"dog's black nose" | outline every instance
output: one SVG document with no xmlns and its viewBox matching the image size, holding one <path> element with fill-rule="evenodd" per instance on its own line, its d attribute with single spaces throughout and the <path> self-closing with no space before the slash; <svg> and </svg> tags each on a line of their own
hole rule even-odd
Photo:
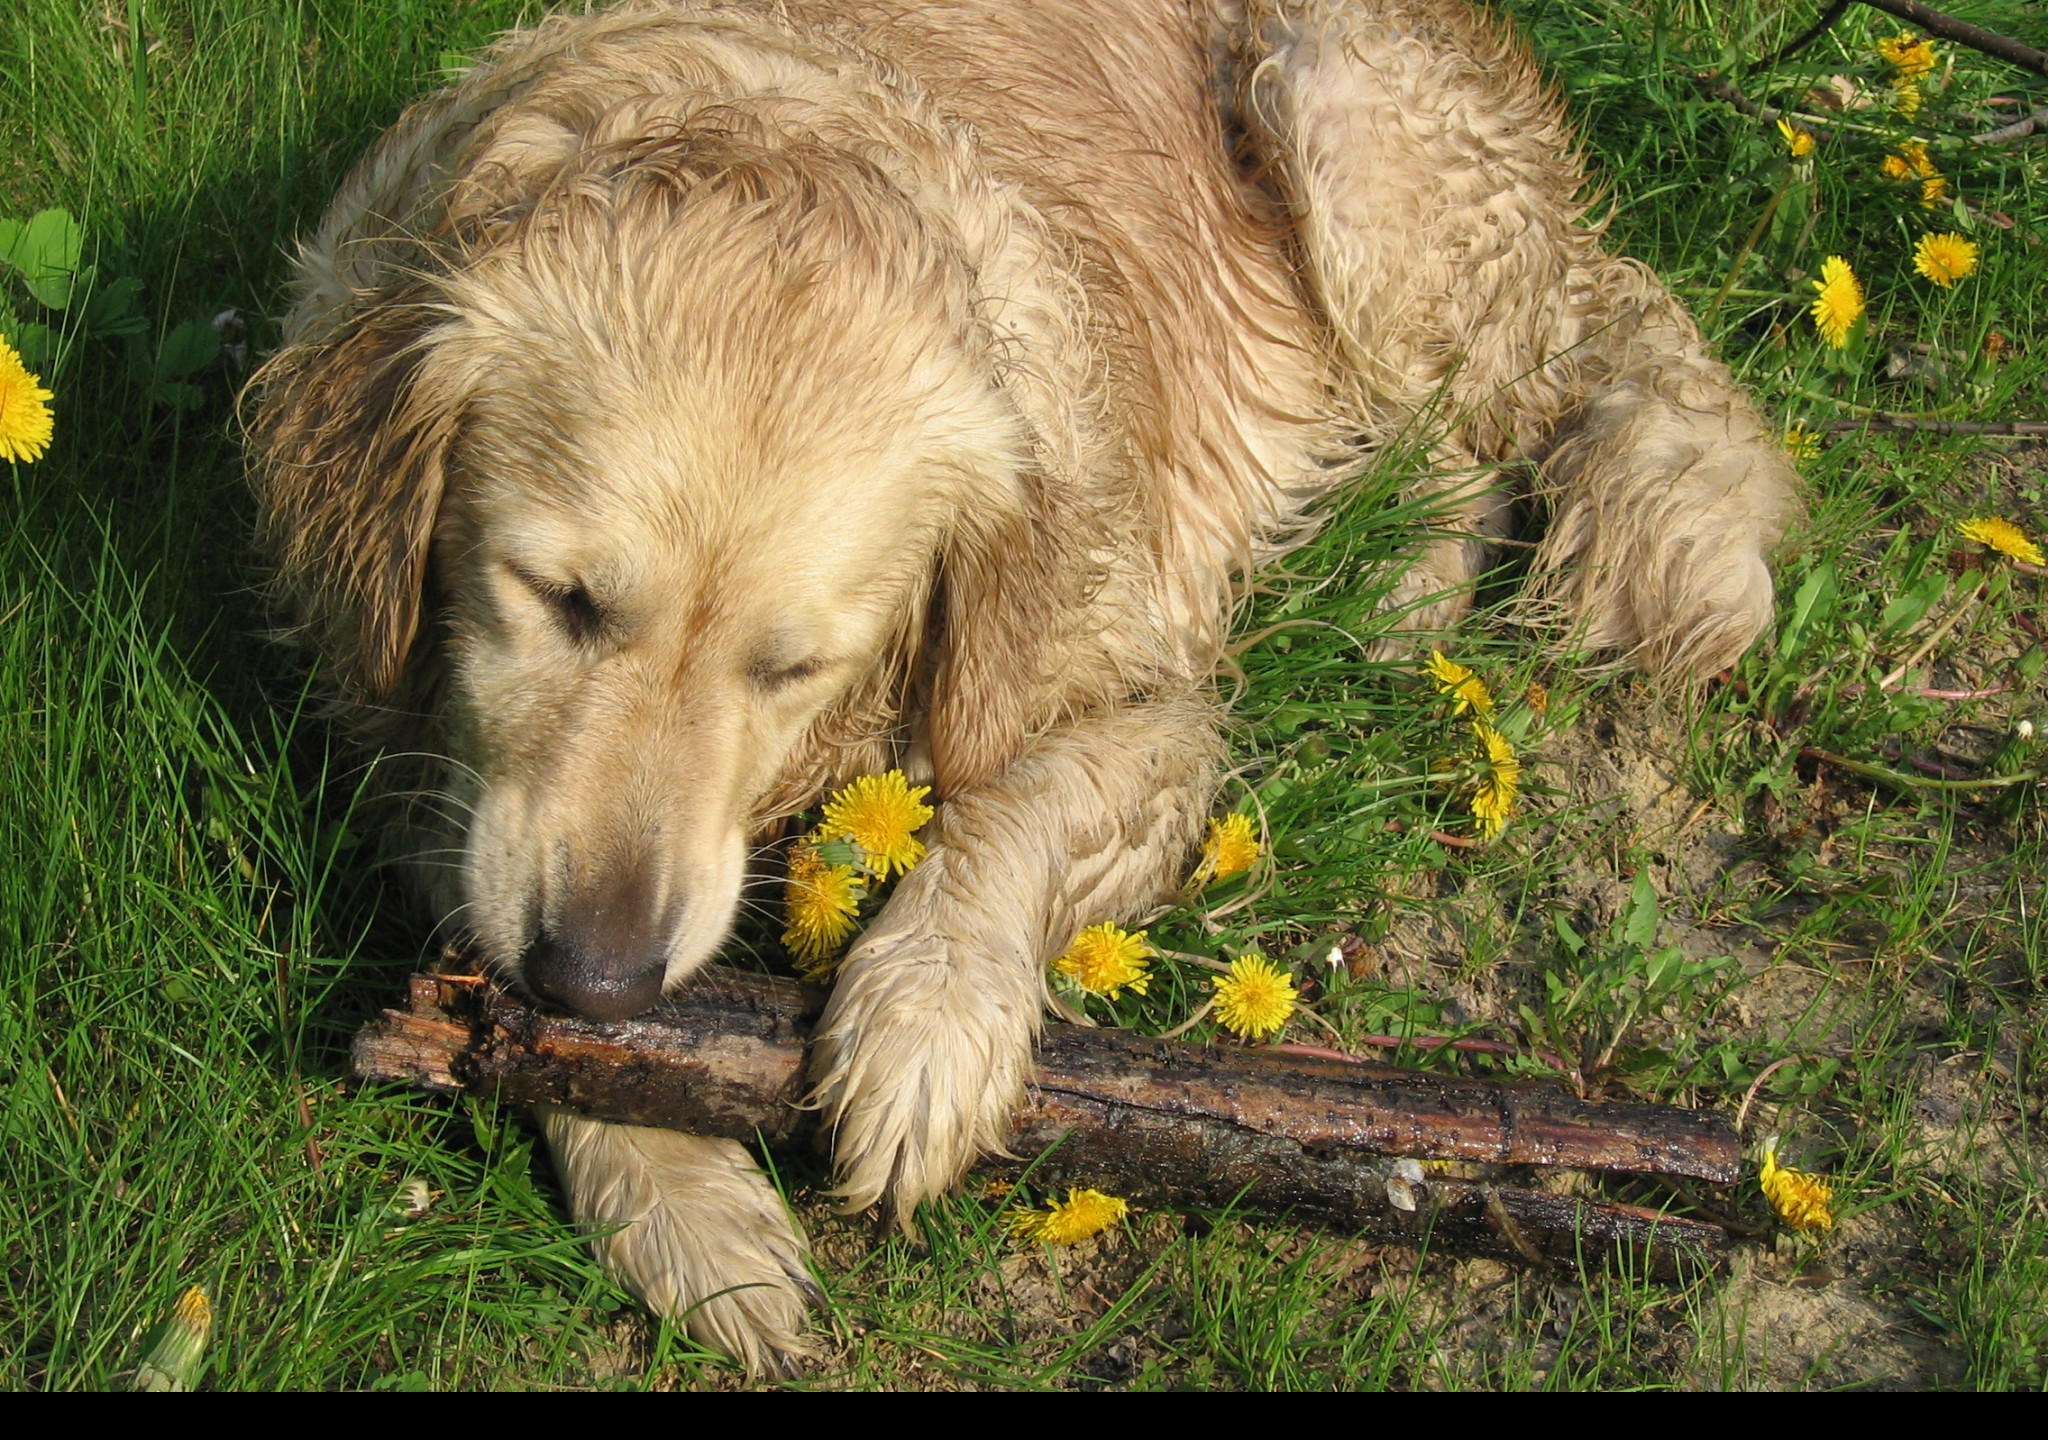
<svg viewBox="0 0 2048 1440">
<path fill-rule="evenodd" d="M 652 1007 L 661 999 L 672 921 L 657 914 L 646 898 L 647 887 L 631 872 L 598 892 L 572 898 L 535 938 L 523 958 L 521 973 L 532 992 L 589 1019 L 608 1021 L 627 1019 Z"/>
<path fill-rule="evenodd" d="M 572 939 L 560 939 L 544 931 L 528 949 L 521 968 L 528 987 L 536 994 L 591 1020 L 608 1021 L 628 1019 L 652 1007 L 660 999 L 665 969 L 663 964 L 620 963 L 620 957 L 604 954 Z"/>
</svg>

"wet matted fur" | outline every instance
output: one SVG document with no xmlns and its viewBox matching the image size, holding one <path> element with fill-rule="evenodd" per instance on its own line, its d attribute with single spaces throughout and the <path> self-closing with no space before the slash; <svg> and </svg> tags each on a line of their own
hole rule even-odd
<svg viewBox="0 0 2048 1440">
<path fill-rule="evenodd" d="M 508 35 L 462 83 L 411 108 L 349 180 L 304 252 L 284 349 L 261 372 L 255 476 L 280 595 L 365 738 L 427 758 L 406 849 L 438 916 L 511 977 L 593 1016 L 632 1014 L 713 954 L 738 906 L 750 844 L 835 783 L 898 764 L 937 788 L 928 854 L 849 953 L 812 1061 L 847 1205 L 906 1208 L 945 1189 L 1002 1136 L 1029 1069 L 1046 963 L 1081 925 L 1131 915 L 1177 888 L 1214 795 L 1220 752 L 1212 684 L 1237 579 L 1302 536 L 1307 509 L 1424 409 L 1443 420 L 1426 491 L 1526 456 L 1551 513 L 1527 597 L 1592 647 L 1678 677 L 1732 662 L 1770 615 L 1767 557 L 1795 507 L 1795 477 L 1760 420 L 1654 275 L 1602 249 L 1560 107 L 1517 42 L 1460 2 L 1227 4 L 1227 0 L 797 0 L 773 5 L 633 5 Z M 740 1145 L 543 1114 L 578 1220 L 625 1227 L 598 1242 L 608 1263 L 651 1304 L 760 1370 L 803 1354 L 804 1241 Z M 1395 592 L 1422 632 L 1455 622 L 1504 508 L 1492 492 L 1465 496 Z"/>
</svg>

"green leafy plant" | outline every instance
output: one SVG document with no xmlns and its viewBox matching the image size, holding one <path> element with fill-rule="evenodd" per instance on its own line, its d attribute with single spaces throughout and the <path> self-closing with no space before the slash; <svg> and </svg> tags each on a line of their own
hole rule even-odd
<svg viewBox="0 0 2048 1440">
<path fill-rule="evenodd" d="M 13 308 L 6 289 L 0 287 L 0 332 L 31 368 L 49 376 L 63 369 L 80 341 L 124 342 L 130 366 L 155 404 L 190 411 L 205 403 L 206 393 L 196 380 L 222 353 L 219 329 L 207 321 L 189 319 L 170 328 L 152 349 L 145 342 L 151 327 L 139 308 L 144 289 L 141 279 L 124 273 L 103 281 L 97 264 L 85 262 L 86 234 L 80 222 L 67 210 L 50 207 L 24 220 L 0 218 L 0 274 L 11 276 L 38 318 L 25 318 Z"/>
<path fill-rule="evenodd" d="M 1518 1009 L 1530 1042 L 1577 1059 L 1581 1080 L 1592 1085 L 1621 1061 L 1623 1069 L 1651 1068 L 1696 1058 L 1683 1038 L 1674 1053 L 1625 1054 L 1621 1046 L 1641 1020 L 1668 1011 L 1682 1011 L 1690 1024 L 1705 1020 L 1725 992 L 1735 962 L 1727 955 L 1687 960 L 1680 945 L 1656 946 L 1662 913 L 1648 871 L 1637 872 L 1629 900 L 1602 938 L 1583 937 L 1560 912 L 1551 920 L 1560 948 L 1558 961 L 1544 972 L 1545 997 L 1541 1013 L 1525 1003 Z"/>
</svg>

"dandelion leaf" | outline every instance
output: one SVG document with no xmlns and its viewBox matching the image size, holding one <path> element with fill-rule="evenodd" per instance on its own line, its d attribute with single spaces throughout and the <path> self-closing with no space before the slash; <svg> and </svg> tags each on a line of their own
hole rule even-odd
<svg viewBox="0 0 2048 1440">
<path fill-rule="evenodd" d="M 0 220 L 0 261 L 19 274 L 34 300 L 50 309 L 65 309 L 71 301 L 83 247 L 83 230 L 67 211 L 49 208 L 26 221 Z"/>
<path fill-rule="evenodd" d="M 1838 588 L 1834 565 L 1825 562 L 1809 575 L 1796 592 L 1788 618 L 1780 636 L 1778 649 L 1780 660 L 1790 658 L 1798 652 L 1809 628 L 1832 613 Z"/>
</svg>

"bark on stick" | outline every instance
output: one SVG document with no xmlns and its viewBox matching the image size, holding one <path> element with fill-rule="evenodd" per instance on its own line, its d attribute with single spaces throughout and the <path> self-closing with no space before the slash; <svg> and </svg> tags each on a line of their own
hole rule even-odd
<svg viewBox="0 0 2048 1440">
<path fill-rule="evenodd" d="M 1541 1264 L 1627 1251 L 1662 1276 L 1717 1253 L 1728 1239 L 1720 1228 L 1622 1205 L 1422 1173 L 1412 1161 L 1442 1161 L 1662 1174 L 1725 1183 L 1740 1178 L 1740 1143 L 1724 1115 L 1579 1099 L 1561 1090 L 1166 1041 L 1124 1032 L 1049 1025 L 1041 1044 L 1037 1080 L 1014 1125 L 1009 1170 L 1031 1163 L 1034 1183 L 1096 1185 L 1144 1205 L 1245 1210 Z M 715 968 L 655 1011 L 629 1022 L 595 1023 L 543 1012 L 474 976 L 414 976 L 409 1009 L 388 1011 L 355 1037 L 356 1074 L 440 1089 L 467 1088 L 521 1104 L 562 1104 L 600 1118 L 780 1144 L 802 1138 L 812 1126 L 803 1105 L 805 1044 L 823 993 L 771 978 Z"/>
</svg>

